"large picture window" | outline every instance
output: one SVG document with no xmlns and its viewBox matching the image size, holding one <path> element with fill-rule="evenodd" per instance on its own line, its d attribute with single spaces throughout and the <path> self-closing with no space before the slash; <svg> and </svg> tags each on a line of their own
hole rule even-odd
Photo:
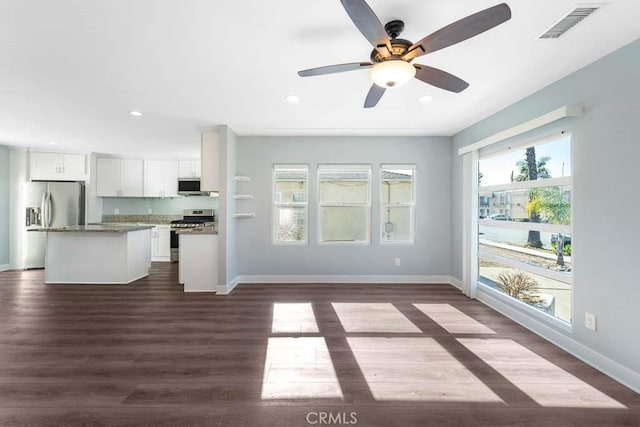
<svg viewBox="0 0 640 427">
<path fill-rule="evenodd" d="M 480 284 L 494 289 L 570 324 L 572 309 L 572 210 L 571 142 L 570 137 L 563 137 L 550 142 L 506 149 L 488 154 L 480 152 L 479 162 L 478 221 L 478 259 Z"/>
<path fill-rule="evenodd" d="M 273 177 L 274 191 L 273 237 L 274 243 L 305 244 L 308 239 L 308 175 L 309 171 L 307 165 L 274 165 Z"/>
<path fill-rule="evenodd" d="M 368 243 L 370 239 L 370 193 L 371 169 L 370 165 L 318 165 L 319 197 L 319 234 L 320 242 L 353 242 Z"/>
<path fill-rule="evenodd" d="M 381 165 L 380 175 L 381 237 L 381 242 L 413 243 L 414 239 L 414 229 L 415 165 Z"/>
</svg>

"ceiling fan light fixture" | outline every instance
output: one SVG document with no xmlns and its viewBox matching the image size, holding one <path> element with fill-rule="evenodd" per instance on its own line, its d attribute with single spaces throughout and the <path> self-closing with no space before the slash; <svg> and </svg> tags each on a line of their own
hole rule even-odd
<svg viewBox="0 0 640 427">
<path fill-rule="evenodd" d="M 370 75 L 371 80 L 377 85 L 383 88 L 394 88 L 399 87 L 405 84 L 415 76 L 417 70 L 410 63 L 399 59 L 395 59 L 376 63 L 371 70 Z"/>
</svg>

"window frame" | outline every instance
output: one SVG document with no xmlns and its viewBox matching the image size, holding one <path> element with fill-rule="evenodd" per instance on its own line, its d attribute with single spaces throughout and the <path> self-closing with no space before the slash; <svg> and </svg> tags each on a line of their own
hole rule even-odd
<svg viewBox="0 0 640 427">
<path fill-rule="evenodd" d="M 317 205 L 318 209 L 317 218 L 317 239 L 319 245 L 371 245 L 371 228 L 372 206 L 371 200 L 372 192 L 372 174 L 373 168 L 371 164 L 366 164 L 352 163 L 346 164 L 324 163 L 317 165 L 316 173 L 317 181 Z M 353 170 L 367 171 L 368 175 L 367 182 L 367 199 L 366 203 L 346 203 L 322 202 L 321 177 L 321 172 L 328 170 L 344 171 Z M 367 240 L 349 241 L 327 241 L 322 239 L 322 209 L 325 207 L 364 207 L 366 215 L 365 234 Z"/>
<path fill-rule="evenodd" d="M 297 163 L 295 164 L 278 163 L 272 165 L 272 198 L 271 202 L 272 206 L 271 236 L 272 244 L 279 246 L 288 246 L 292 245 L 297 246 L 309 244 L 309 186 L 310 182 L 309 177 L 310 169 L 310 165 Z M 276 174 L 278 170 L 306 170 L 306 182 L 304 194 L 306 194 L 306 202 L 281 202 L 281 192 L 277 191 L 276 180 Z M 304 238 L 301 240 L 278 240 L 279 220 L 277 214 L 279 207 L 293 207 L 304 208 L 305 215 L 304 230 Z"/>
<path fill-rule="evenodd" d="M 379 175 L 380 197 L 380 245 L 411 245 L 415 244 L 416 226 L 416 208 L 416 187 L 417 183 L 416 179 L 417 173 L 417 164 L 402 164 L 386 163 L 380 165 Z M 383 171 L 390 169 L 409 169 L 413 171 L 412 187 L 411 192 L 411 203 L 393 203 L 383 202 L 382 195 L 382 186 L 384 181 L 382 177 Z M 387 207 L 410 207 L 410 235 L 408 240 L 384 240 L 385 228 L 384 212 Z"/>
<path fill-rule="evenodd" d="M 475 188 L 477 202 L 474 208 L 476 226 L 475 233 L 479 233 L 481 225 L 503 229 L 514 229 L 567 234 L 571 235 L 573 243 L 574 203 L 574 183 L 573 167 L 569 169 L 571 175 L 540 179 L 533 181 L 516 181 L 508 183 L 484 186 L 478 184 Z M 521 308 L 526 313 L 540 319 L 545 319 L 566 330 L 572 330 L 575 319 L 574 306 L 574 262 L 572 253 L 571 273 L 560 272 L 547 269 L 511 258 L 481 251 L 478 238 L 477 245 L 473 250 L 476 261 L 476 284 L 483 292 L 491 294 Z M 570 224 L 557 224 L 503 221 L 497 221 L 478 217 L 481 211 L 480 200 L 481 194 L 519 190 L 527 190 L 547 187 L 569 187 L 571 193 Z M 569 321 L 543 311 L 488 285 L 481 281 L 480 268 L 481 260 L 495 262 L 528 273 L 544 277 L 570 285 L 570 309 L 571 317 Z M 497 148 L 493 147 L 484 154 L 481 149 L 476 155 L 477 171 L 481 160 L 498 156 L 514 148 L 538 147 L 558 140 L 569 139 L 569 155 L 573 164 L 573 147 L 575 142 L 573 136 L 570 132 L 564 132 L 559 135 Z"/>
</svg>

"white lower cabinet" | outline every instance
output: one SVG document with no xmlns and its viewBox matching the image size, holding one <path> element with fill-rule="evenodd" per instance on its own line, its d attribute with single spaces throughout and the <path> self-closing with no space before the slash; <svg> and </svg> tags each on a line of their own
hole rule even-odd
<svg viewBox="0 0 640 427">
<path fill-rule="evenodd" d="M 179 282 L 184 285 L 184 292 L 216 292 L 218 285 L 218 234 L 213 234 L 186 233 L 179 235 Z"/>
<path fill-rule="evenodd" d="M 151 261 L 158 262 L 170 262 L 170 225 L 155 225 L 151 234 Z"/>
</svg>

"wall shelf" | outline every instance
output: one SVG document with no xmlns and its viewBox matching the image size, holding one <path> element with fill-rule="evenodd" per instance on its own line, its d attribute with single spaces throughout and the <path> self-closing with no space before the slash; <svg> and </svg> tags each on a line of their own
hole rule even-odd
<svg viewBox="0 0 640 427">
<path fill-rule="evenodd" d="M 253 195 L 247 195 L 237 194 L 239 195 L 234 195 L 233 198 L 237 200 L 251 200 L 254 198 Z"/>
<path fill-rule="evenodd" d="M 255 213 L 235 213 L 231 216 L 234 218 L 251 218 L 255 217 Z"/>
<path fill-rule="evenodd" d="M 247 176 L 234 176 L 234 180 L 240 182 L 247 182 L 251 181 L 251 178 Z"/>
</svg>

